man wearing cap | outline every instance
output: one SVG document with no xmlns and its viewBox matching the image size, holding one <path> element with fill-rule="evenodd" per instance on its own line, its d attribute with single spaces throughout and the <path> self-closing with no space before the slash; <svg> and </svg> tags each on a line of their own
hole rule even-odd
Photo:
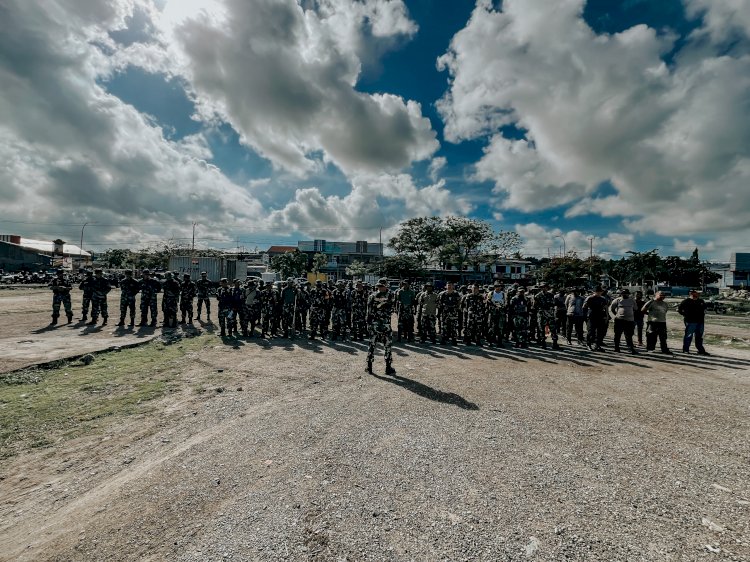
<svg viewBox="0 0 750 562">
<path fill-rule="evenodd" d="M 408 280 L 401 281 L 401 288 L 396 292 L 397 332 L 398 341 L 401 342 L 403 336 L 410 342 L 414 342 L 414 316 L 416 305 L 416 293 L 410 288 L 410 284 Z"/>
<path fill-rule="evenodd" d="M 152 278 L 148 269 L 142 270 L 142 278 L 140 285 L 141 298 L 140 302 L 141 320 L 139 326 L 145 326 L 149 325 L 148 320 L 148 313 L 151 312 L 151 320 L 150 327 L 156 326 L 157 318 L 157 295 L 161 289 L 161 285 L 156 279 Z"/>
<path fill-rule="evenodd" d="M 269 282 L 264 285 L 261 295 L 262 304 L 261 305 L 261 337 L 264 338 L 268 335 L 273 336 L 273 316 L 275 312 L 278 298 L 278 293 L 273 290 L 273 284 Z"/>
<path fill-rule="evenodd" d="M 582 291 L 580 288 L 574 288 L 572 292 L 566 296 L 565 302 L 566 306 L 567 321 L 566 334 L 567 344 L 572 344 L 572 338 L 574 327 L 576 332 L 577 343 L 584 346 L 583 331 L 583 324 L 585 320 L 585 312 L 583 308 L 584 299 L 581 295 Z"/>
<path fill-rule="evenodd" d="M 464 344 L 468 345 L 475 344 L 481 347 L 483 335 L 486 313 L 486 303 L 484 295 L 480 291 L 481 287 L 479 282 L 476 282 L 471 285 L 470 291 L 467 295 L 463 296 L 461 306 L 464 312 L 465 320 L 463 335 Z"/>
<path fill-rule="evenodd" d="M 322 280 L 316 280 L 315 286 L 310 293 L 310 334 L 309 339 L 314 340 L 319 329 L 322 338 L 326 337 L 327 333 L 326 310 L 330 296 L 327 289 L 323 285 Z"/>
<path fill-rule="evenodd" d="M 352 293 L 351 300 L 352 336 L 352 341 L 362 341 L 367 335 L 367 307 L 369 295 L 365 289 L 362 281 L 357 280 L 355 289 Z"/>
<path fill-rule="evenodd" d="M 331 295 L 332 336 L 332 341 L 334 341 L 340 336 L 344 341 L 346 338 L 347 327 L 349 323 L 348 316 L 350 307 L 348 294 L 343 280 L 339 280 L 334 290 Z"/>
<path fill-rule="evenodd" d="M 424 284 L 424 289 L 417 298 L 417 316 L 419 324 L 419 332 L 421 344 L 425 342 L 428 337 L 432 343 L 436 343 L 436 325 L 438 305 L 438 294 L 434 292 L 434 287 L 432 282 L 428 281 Z"/>
<path fill-rule="evenodd" d="M 133 278 L 133 274 L 131 270 L 126 270 L 124 279 L 120 280 L 120 318 L 117 326 L 125 326 L 125 318 L 129 310 L 130 313 L 130 326 L 134 326 L 135 320 L 136 296 L 140 290 L 140 283 Z"/>
<path fill-rule="evenodd" d="M 695 346 L 699 355 L 709 356 L 703 345 L 703 340 L 706 304 L 704 300 L 699 297 L 699 293 L 697 289 L 691 289 L 689 293 L 689 297 L 683 300 L 678 307 L 678 313 L 683 316 L 685 327 L 685 331 L 683 341 L 683 353 L 689 353 L 693 337 L 695 338 Z"/>
<path fill-rule="evenodd" d="M 391 351 L 392 339 L 391 319 L 393 310 L 394 299 L 387 286 L 387 279 L 381 278 L 377 284 L 377 291 L 369 296 L 368 303 L 367 320 L 371 330 L 371 337 L 367 357 L 367 372 L 372 374 L 372 366 L 376 345 L 379 341 L 383 343 L 386 368 L 386 374 L 396 374 L 392 366 L 392 355 Z"/>
<path fill-rule="evenodd" d="M 191 324 L 193 323 L 193 304 L 197 291 L 196 283 L 192 281 L 189 273 L 183 273 L 183 280 L 180 291 L 180 302 L 181 324 L 185 324 L 187 315 L 187 322 Z"/>
<path fill-rule="evenodd" d="M 508 308 L 509 310 L 508 314 L 513 323 L 512 330 L 512 335 L 515 348 L 524 348 L 528 347 L 529 331 L 529 315 L 530 303 L 526 296 L 525 288 L 518 287 L 513 298 L 510 300 Z"/>
<path fill-rule="evenodd" d="M 197 307 L 197 320 L 201 320 L 202 305 L 205 303 L 206 310 L 206 319 L 210 324 L 210 293 L 212 286 L 212 282 L 207 277 L 207 272 L 203 271 L 201 274 L 201 279 L 197 280 L 195 284 L 196 285 Z"/>
<path fill-rule="evenodd" d="M 93 282 L 92 307 L 92 318 L 88 325 L 96 325 L 100 313 L 103 319 L 102 326 L 106 325 L 108 317 L 107 296 L 111 289 L 109 281 L 104 277 L 102 269 L 96 269 Z"/>
<path fill-rule="evenodd" d="M 163 326 L 173 328 L 177 326 L 177 317 L 180 289 L 180 283 L 173 276 L 172 272 L 167 271 L 165 274 L 165 280 L 163 288 L 162 310 L 163 314 Z"/>
<path fill-rule="evenodd" d="M 630 297 L 630 291 L 627 289 L 622 289 L 619 297 L 615 298 L 609 306 L 609 310 L 614 316 L 614 352 L 620 352 L 620 343 L 622 335 L 624 334 L 627 347 L 632 354 L 636 353 L 634 346 L 633 339 L 635 323 L 635 310 L 636 304 L 635 300 Z"/>
<path fill-rule="evenodd" d="M 537 319 L 536 325 L 537 335 L 537 342 L 541 344 L 542 348 L 546 348 L 546 328 L 548 328 L 551 337 L 553 350 L 559 350 L 557 325 L 556 318 L 556 308 L 555 297 L 549 290 L 549 285 L 546 283 L 542 283 L 537 294 L 533 297 L 533 307 L 536 311 Z"/>
<path fill-rule="evenodd" d="M 227 325 L 228 335 L 236 338 L 238 335 L 238 323 L 243 324 L 245 293 L 245 289 L 243 288 L 239 279 L 234 279 L 231 289 L 230 306 L 230 311 L 227 317 Z"/>
<path fill-rule="evenodd" d="M 647 302 L 642 309 L 643 312 L 648 314 L 647 321 L 647 351 L 655 351 L 657 338 L 659 340 L 661 352 L 668 355 L 674 354 L 669 349 L 667 343 L 667 323 L 666 318 L 668 311 L 668 305 L 665 301 L 665 295 L 661 291 L 657 291 L 652 299 Z"/>
<path fill-rule="evenodd" d="M 227 320 L 232 309 L 232 302 L 233 296 L 231 287 L 229 287 L 227 278 L 221 278 L 220 285 L 216 293 L 219 324 L 221 337 L 226 337 Z"/>
<path fill-rule="evenodd" d="M 296 313 L 298 291 L 295 285 L 294 279 L 290 277 L 286 280 L 286 285 L 281 291 L 280 296 L 282 309 L 281 314 L 281 329 L 285 338 L 294 338 L 295 332 L 294 318 Z"/>
<path fill-rule="evenodd" d="M 593 351 L 603 351 L 602 343 L 604 338 L 604 333 L 609 315 L 607 310 L 608 302 L 603 295 L 603 286 L 597 286 L 592 294 L 587 296 L 584 300 L 583 309 L 587 317 L 587 343 L 589 348 Z"/>
<path fill-rule="evenodd" d="M 246 284 L 244 296 L 244 311 L 240 318 L 242 332 L 245 337 L 254 337 L 254 330 L 259 317 L 260 292 L 257 288 L 255 281 L 249 280 Z"/>
<path fill-rule="evenodd" d="M 56 273 L 56 278 L 52 280 L 49 286 L 53 293 L 52 314 L 52 320 L 50 325 L 56 325 L 60 314 L 60 307 L 63 306 L 66 314 L 68 323 L 71 323 L 73 317 L 70 293 L 72 286 L 70 282 L 65 278 L 63 270 L 59 269 Z"/>
<path fill-rule="evenodd" d="M 503 338 L 504 340 L 504 333 L 506 309 L 506 303 L 503 285 L 500 281 L 495 281 L 491 292 L 487 294 L 486 298 L 488 309 L 488 344 L 500 347 L 504 347 Z"/>
<path fill-rule="evenodd" d="M 299 288 L 297 296 L 297 316 L 295 320 L 295 329 L 301 333 L 306 332 L 307 328 L 307 320 L 309 308 L 309 299 L 310 283 L 308 280 Z"/>
<path fill-rule="evenodd" d="M 87 270 L 85 273 L 85 278 L 79 285 L 79 289 L 83 292 L 82 299 L 82 315 L 81 320 L 86 321 L 87 320 L 94 288 L 94 280 L 93 271 Z"/>
<path fill-rule="evenodd" d="M 439 294 L 438 299 L 438 308 L 440 315 L 441 344 L 445 344 L 450 340 L 453 345 L 457 344 L 457 333 L 460 314 L 461 294 L 455 290 L 455 284 L 450 281 L 446 283 L 446 289 Z"/>
</svg>

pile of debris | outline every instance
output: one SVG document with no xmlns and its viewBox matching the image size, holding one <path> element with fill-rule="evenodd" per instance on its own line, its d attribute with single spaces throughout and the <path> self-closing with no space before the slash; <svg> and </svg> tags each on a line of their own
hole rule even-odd
<svg viewBox="0 0 750 562">
<path fill-rule="evenodd" d="M 750 300 L 750 291 L 746 289 L 735 290 L 731 289 L 726 289 L 721 292 L 721 299 L 731 300 L 746 301 Z"/>
</svg>

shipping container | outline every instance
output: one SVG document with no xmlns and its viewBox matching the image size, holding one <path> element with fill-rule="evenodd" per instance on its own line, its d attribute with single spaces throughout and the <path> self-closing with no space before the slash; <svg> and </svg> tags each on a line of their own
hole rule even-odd
<svg viewBox="0 0 750 562">
<path fill-rule="evenodd" d="M 261 277 L 264 282 L 273 282 L 279 280 L 279 278 L 278 273 L 274 272 L 263 272 L 265 273 L 261 273 Z"/>
<path fill-rule="evenodd" d="M 191 279 L 195 280 L 199 279 L 201 271 L 206 271 L 209 280 L 218 283 L 223 276 L 231 281 L 236 278 L 244 281 L 247 275 L 247 266 L 246 262 L 232 259 L 209 257 L 171 256 L 169 263 L 169 269 L 178 274 L 181 278 L 183 274 L 188 273 L 191 275 Z"/>
</svg>

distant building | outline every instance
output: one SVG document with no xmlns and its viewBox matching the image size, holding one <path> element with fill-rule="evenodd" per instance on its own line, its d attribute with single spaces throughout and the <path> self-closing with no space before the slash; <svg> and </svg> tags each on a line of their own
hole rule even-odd
<svg viewBox="0 0 750 562">
<path fill-rule="evenodd" d="M 308 255 L 308 263 L 312 265 L 312 259 L 314 255 L 319 253 L 328 256 L 328 261 L 320 272 L 334 275 L 339 278 L 345 275 L 346 268 L 354 262 L 369 263 L 380 259 L 383 251 L 383 244 L 364 241 L 347 242 L 337 241 L 329 241 L 320 239 L 309 241 L 299 241 L 296 249 Z"/>
<path fill-rule="evenodd" d="M 732 253 L 730 261 L 731 283 L 730 285 L 734 287 L 746 287 L 750 286 L 750 253 Z"/>
<path fill-rule="evenodd" d="M 65 243 L 61 240 L 49 241 L 25 238 L 17 235 L 0 235 L 0 269 L 7 271 L 34 271 L 57 267 L 72 268 L 73 265 L 88 265 L 91 261 L 91 254 L 72 244 Z"/>
<path fill-rule="evenodd" d="M 444 269 L 435 264 L 427 269 L 429 275 L 437 279 L 443 279 L 449 281 L 459 281 L 463 277 L 464 282 L 478 281 L 482 283 L 489 283 L 497 280 L 507 284 L 517 283 L 526 286 L 533 280 L 532 270 L 534 266 L 530 261 L 514 259 L 499 258 L 494 262 L 476 265 L 464 264 L 463 276 L 456 265 L 447 265 Z"/>
</svg>

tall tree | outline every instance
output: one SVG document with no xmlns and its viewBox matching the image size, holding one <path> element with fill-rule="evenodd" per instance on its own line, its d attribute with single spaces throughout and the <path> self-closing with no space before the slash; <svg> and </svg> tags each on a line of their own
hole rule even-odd
<svg viewBox="0 0 750 562">
<path fill-rule="evenodd" d="M 315 274 L 320 273 L 321 269 L 328 263 L 328 258 L 325 254 L 321 253 L 315 253 L 312 259 L 312 270 Z"/>
<path fill-rule="evenodd" d="M 399 226 L 398 233 L 389 241 L 388 246 L 394 250 L 397 254 L 410 256 L 423 266 L 437 258 L 439 250 L 444 245 L 445 235 L 445 224 L 443 219 L 439 217 L 418 217 L 402 222 Z"/>
<path fill-rule="evenodd" d="M 282 279 L 293 277 L 301 277 L 307 270 L 307 255 L 297 250 L 274 256 L 271 260 L 271 267 L 281 275 Z"/>
</svg>

